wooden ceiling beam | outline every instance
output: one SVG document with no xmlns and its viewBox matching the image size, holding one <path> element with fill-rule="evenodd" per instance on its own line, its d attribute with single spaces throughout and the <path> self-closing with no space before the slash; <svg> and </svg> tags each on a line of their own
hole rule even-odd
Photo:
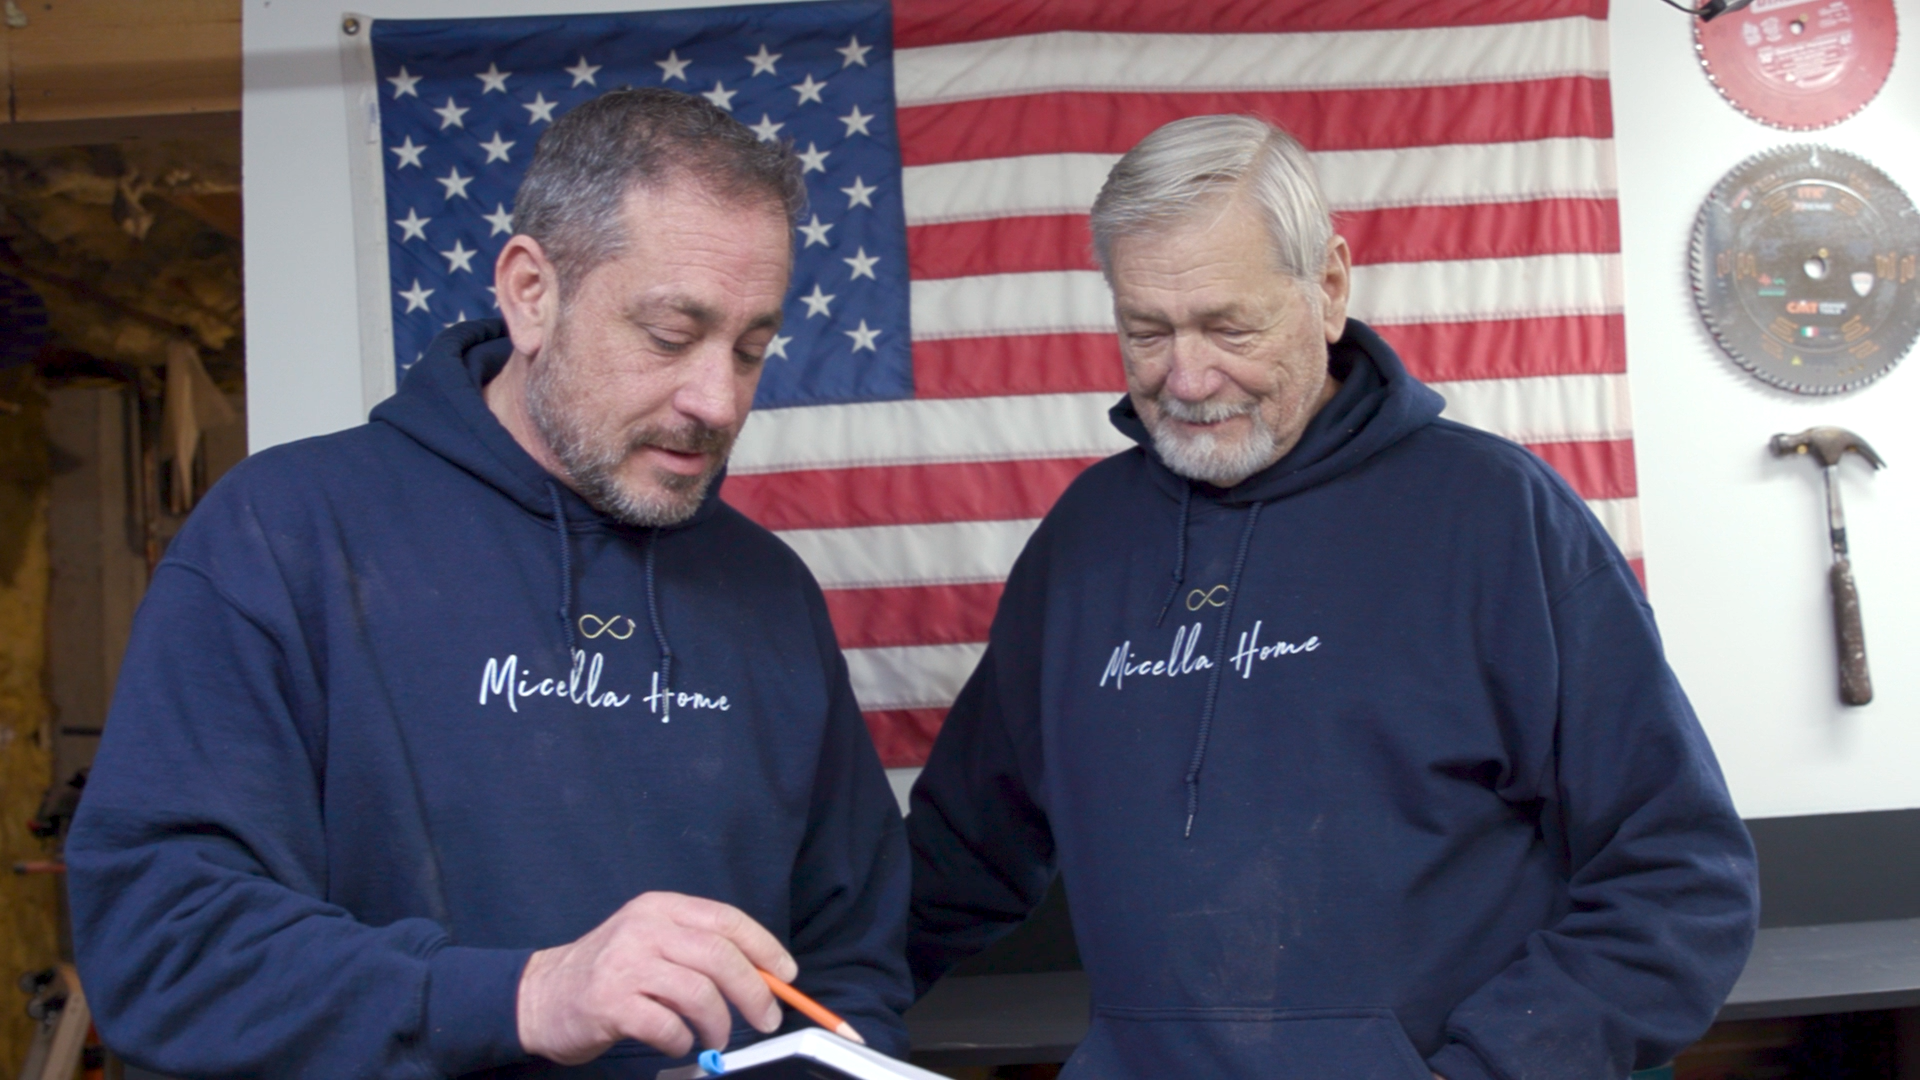
<svg viewBox="0 0 1920 1080">
<path fill-rule="evenodd" d="M 14 0 L 6 5 L 5 58 L 0 63 L 8 91 L 6 125 L 0 125 L 0 142 L 18 142 L 30 127 L 56 131 L 65 127 L 114 129 L 116 122 L 147 118 L 238 116 L 241 94 L 241 0 Z"/>
</svg>

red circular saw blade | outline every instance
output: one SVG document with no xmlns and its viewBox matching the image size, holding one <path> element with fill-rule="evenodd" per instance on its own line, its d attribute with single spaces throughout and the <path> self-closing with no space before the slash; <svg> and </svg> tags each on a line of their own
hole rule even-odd
<svg viewBox="0 0 1920 1080">
<path fill-rule="evenodd" d="M 1707 22 L 1694 21 L 1696 48 L 1709 79 L 1729 102 L 1752 119 L 1787 130 L 1809 130 L 1830 126 L 1856 113 L 1878 93 L 1891 71 L 1897 46 L 1897 22 L 1894 0 L 1757 0 L 1748 7 Z"/>
</svg>

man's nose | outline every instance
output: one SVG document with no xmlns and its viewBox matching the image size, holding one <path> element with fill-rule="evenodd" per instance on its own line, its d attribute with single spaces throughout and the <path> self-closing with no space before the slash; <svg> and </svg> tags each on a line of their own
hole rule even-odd
<svg viewBox="0 0 1920 1080">
<path fill-rule="evenodd" d="M 1214 362 L 1212 351 L 1202 334 L 1181 332 L 1172 337 L 1169 373 L 1165 385 L 1165 391 L 1182 400 L 1198 402 L 1208 399 L 1219 390 L 1224 377 Z"/>
<path fill-rule="evenodd" d="M 673 403 L 677 411 L 713 428 L 726 429 L 736 426 L 744 410 L 739 399 L 733 351 L 730 345 L 702 346 L 684 368 L 685 375 L 675 392 Z"/>
</svg>

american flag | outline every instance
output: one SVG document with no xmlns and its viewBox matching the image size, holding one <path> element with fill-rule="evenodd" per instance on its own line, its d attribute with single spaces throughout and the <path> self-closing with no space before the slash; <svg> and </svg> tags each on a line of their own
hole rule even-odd
<svg viewBox="0 0 1920 1080">
<path fill-rule="evenodd" d="M 1448 401 L 1447 415 L 1523 442 L 1568 477 L 1638 568 L 1640 545 L 1626 372 L 1604 0 L 897 0 L 858 0 L 571 17 L 374 22 L 368 35 L 387 217 L 382 302 L 391 302 L 393 358 L 403 369 L 445 323 L 490 312 L 487 271 L 510 230 L 512 194 L 540 131 L 565 109 L 612 85 L 663 85 L 705 95 L 769 137 L 792 140 L 807 162 L 810 198 L 781 343 L 733 457 L 724 497 L 790 543 L 821 581 L 868 725 L 888 766 L 917 765 L 980 653 L 1005 574 L 1039 519 L 1082 467 L 1129 445 L 1104 415 L 1124 384 L 1106 286 L 1092 263 L 1085 213 L 1113 161 L 1157 125 L 1188 115 L 1250 112 L 1287 127 L 1310 149 L 1355 259 L 1353 315 L 1372 323 Z"/>
</svg>

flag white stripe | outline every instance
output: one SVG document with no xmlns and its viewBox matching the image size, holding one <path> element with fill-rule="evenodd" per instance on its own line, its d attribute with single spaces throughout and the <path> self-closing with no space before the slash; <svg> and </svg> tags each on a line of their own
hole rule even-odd
<svg viewBox="0 0 1920 1080">
<path fill-rule="evenodd" d="M 1222 35 L 1057 32 L 901 50 L 896 56 L 896 100 L 901 107 L 1020 94 L 1066 91 L 1289 91 L 1405 87 L 1578 76 L 1605 77 L 1607 66 L 1606 22 L 1581 16 L 1533 22 L 1413 29 Z"/>
<path fill-rule="evenodd" d="M 1615 313 L 1623 303 L 1617 254 L 1574 253 L 1515 258 L 1376 264 L 1354 267 L 1351 314 L 1379 325 Z M 1104 279 L 1097 271 L 1048 271 L 913 281 L 910 286 L 912 332 L 917 341 L 988 336 L 1113 331 L 1112 299 Z"/>
<path fill-rule="evenodd" d="M 1613 198 L 1617 188 L 1611 139 L 1556 138 L 1518 142 L 1450 145 L 1379 150 L 1331 151 L 1311 155 L 1333 212 L 1417 205 L 1458 205 L 1576 197 Z M 1118 154 L 1045 154 L 912 166 L 903 169 L 902 191 L 908 226 L 1008 217 L 1088 212 Z"/>
<path fill-rule="evenodd" d="M 1523 443 L 1546 443 L 1617 440 L 1631 438 L 1631 415 L 1625 374 L 1581 374 L 1447 382 L 1431 384 L 1448 402 L 1442 416 Z"/>
<path fill-rule="evenodd" d="M 1106 456 L 1132 443 L 1112 427 L 1106 414 L 1118 395 L 1099 392 L 959 399 L 915 400 L 755 410 L 736 443 L 728 468 L 738 474 L 865 466 Z"/>
<path fill-rule="evenodd" d="M 984 642 L 940 645 L 844 650 L 854 695 L 862 711 L 893 709 L 943 707 L 950 705 L 972 672 L 985 648 Z"/>
<path fill-rule="evenodd" d="M 1095 393 L 885 402 L 755 411 L 736 445 L 729 471 L 743 475 L 810 469 L 1107 456 L 1133 445 L 1108 422 L 1107 411 L 1118 395 Z M 1616 440 L 1631 437 L 1631 412 L 1624 374 L 1573 374 L 1433 383 L 1448 402 L 1445 416 L 1526 443 Z"/>
<path fill-rule="evenodd" d="M 1514 258 L 1373 264 L 1354 267 L 1349 315 L 1380 326 L 1413 323 L 1475 321 L 1530 317 L 1610 314 L 1622 311 L 1625 299 L 1618 254 L 1567 253 Z"/>
<path fill-rule="evenodd" d="M 868 588 L 985 583 L 1004 580 L 1040 519 L 1024 519 L 822 529 L 789 530 L 776 533 L 800 556 L 823 588 Z"/>
<path fill-rule="evenodd" d="M 1639 500 L 1634 498 L 1607 500 L 1587 500 L 1588 507 L 1593 511 L 1624 556 L 1630 559 L 1640 558 L 1643 554 Z"/>
</svg>

